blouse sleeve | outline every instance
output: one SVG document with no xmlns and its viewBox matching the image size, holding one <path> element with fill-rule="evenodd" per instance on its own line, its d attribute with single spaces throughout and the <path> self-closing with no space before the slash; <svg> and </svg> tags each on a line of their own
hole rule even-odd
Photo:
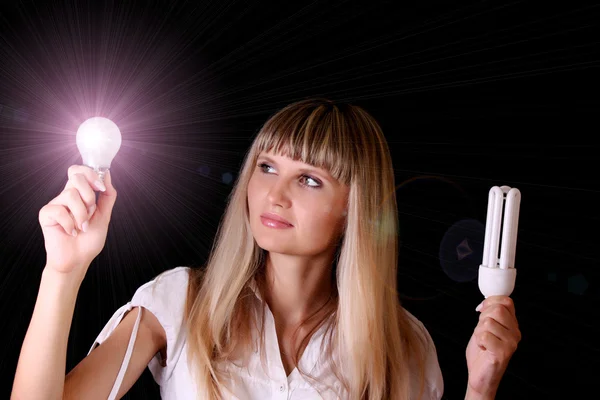
<svg viewBox="0 0 600 400">
<path fill-rule="evenodd" d="M 430 334 L 424 324 L 413 315 L 405 309 L 407 314 L 415 323 L 424 336 L 427 344 L 427 352 L 425 362 L 425 391 L 423 400 L 441 400 L 444 390 L 444 384 L 443 377 L 439 363 L 436 347 Z M 416 385 L 413 387 L 414 393 L 419 393 Z"/>
<path fill-rule="evenodd" d="M 444 390 L 444 384 L 443 377 L 439 363 L 436 347 L 428 331 L 422 323 L 421 324 L 426 335 L 427 342 L 429 343 L 429 349 L 426 360 L 426 386 L 429 390 L 431 400 L 441 400 Z"/>
<path fill-rule="evenodd" d="M 139 287 L 130 301 L 117 309 L 96 338 L 88 354 L 96 347 L 107 339 L 121 321 L 127 312 L 136 307 L 140 308 L 123 362 L 109 399 L 113 399 L 118 391 L 131 356 L 142 312 L 148 310 L 157 318 L 165 331 L 167 340 L 166 355 L 166 360 L 162 360 L 159 352 L 151 359 L 148 366 L 156 382 L 161 385 L 169 379 L 182 352 L 185 342 L 185 335 L 183 323 L 183 319 L 189 271 L 189 267 L 178 267 L 162 273 L 156 278 Z"/>
</svg>

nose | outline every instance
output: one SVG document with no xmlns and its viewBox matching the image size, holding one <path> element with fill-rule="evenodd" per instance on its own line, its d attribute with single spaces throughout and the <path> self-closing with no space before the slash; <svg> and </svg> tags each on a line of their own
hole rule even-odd
<svg viewBox="0 0 600 400">
<path fill-rule="evenodd" d="M 288 193 L 286 183 L 282 180 L 278 180 L 277 182 L 273 183 L 269 190 L 267 198 L 272 205 L 278 205 L 284 208 L 289 208 L 291 204 L 291 201 Z"/>
</svg>

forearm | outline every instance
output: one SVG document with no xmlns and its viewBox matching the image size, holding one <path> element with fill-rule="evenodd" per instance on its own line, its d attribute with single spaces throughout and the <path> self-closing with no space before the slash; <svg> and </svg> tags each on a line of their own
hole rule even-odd
<svg viewBox="0 0 600 400">
<path fill-rule="evenodd" d="M 15 400 L 46 399 L 62 399 L 65 377 L 67 344 L 77 296 L 82 279 L 76 276 L 67 275 L 45 268 L 42 274 L 41 282 L 36 302 L 30 323 L 22 346 L 15 376 L 11 398 Z"/>
<path fill-rule="evenodd" d="M 465 400 L 494 400 L 496 395 L 496 391 L 490 391 L 486 393 L 479 393 L 473 390 L 468 386 L 466 391 Z"/>
</svg>

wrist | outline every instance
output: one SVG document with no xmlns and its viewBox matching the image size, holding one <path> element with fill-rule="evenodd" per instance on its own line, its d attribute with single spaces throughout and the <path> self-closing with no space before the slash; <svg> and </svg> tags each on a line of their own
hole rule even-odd
<svg viewBox="0 0 600 400">
<path fill-rule="evenodd" d="M 56 269 L 46 265 L 42 272 L 42 280 L 51 281 L 54 287 L 65 289 L 69 289 L 78 290 L 85 276 L 85 273 L 81 273 L 78 271 L 66 272 L 62 272 Z"/>
<path fill-rule="evenodd" d="M 496 390 L 490 390 L 486 391 L 483 393 L 476 391 L 469 386 L 468 386 L 466 391 L 465 400 L 494 400 L 496 395 Z"/>
</svg>

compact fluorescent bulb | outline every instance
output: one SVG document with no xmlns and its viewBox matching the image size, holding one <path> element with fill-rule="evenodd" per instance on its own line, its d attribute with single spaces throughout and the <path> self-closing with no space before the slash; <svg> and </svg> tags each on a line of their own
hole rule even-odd
<svg viewBox="0 0 600 400">
<path fill-rule="evenodd" d="M 494 186 L 489 191 L 488 208 L 486 223 L 484 248 L 482 262 L 479 269 L 478 283 L 481 293 L 486 297 L 498 295 L 510 296 L 514 288 L 516 277 L 516 270 L 514 266 L 519 212 L 521 195 L 518 189 L 505 186 Z M 499 253 L 500 237 L 502 237 L 501 245 Z M 501 218 L 504 209 L 504 219 Z"/>
</svg>

